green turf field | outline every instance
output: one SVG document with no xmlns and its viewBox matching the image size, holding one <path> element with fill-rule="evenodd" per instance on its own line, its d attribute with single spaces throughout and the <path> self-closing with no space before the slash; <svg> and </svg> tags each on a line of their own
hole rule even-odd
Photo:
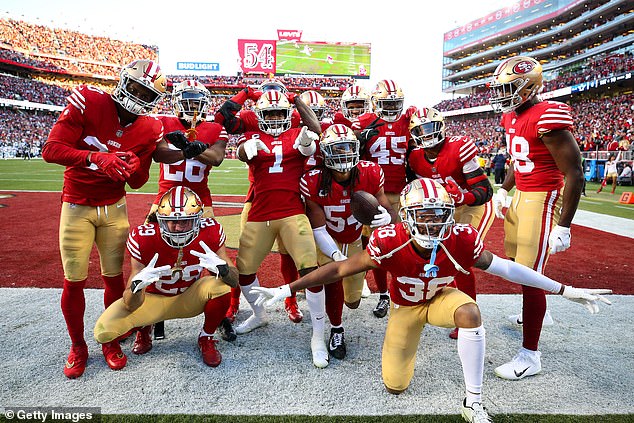
<svg viewBox="0 0 634 423">
<path fill-rule="evenodd" d="M 340 75 L 359 75 L 359 65 L 365 67 L 368 77 L 370 73 L 370 44 L 344 45 L 309 43 L 278 42 L 276 49 L 276 73 L 289 74 Z M 333 59 L 328 62 L 328 55 Z"/>
<path fill-rule="evenodd" d="M 27 161 L 19 159 L 12 160 L 0 160 L 0 190 L 28 190 L 61 191 L 64 167 L 58 165 L 46 163 L 39 159 Z M 627 191 L 634 192 L 634 186 L 617 186 L 616 194 L 610 194 L 611 187 L 606 187 L 600 195 L 596 193 L 599 183 L 589 182 L 586 188 L 587 197 L 582 197 L 579 209 L 619 217 L 634 219 L 634 204 L 618 204 L 621 193 Z M 248 187 L 247 170 L 241 161 L 226 159 L 219 168 L 213 169 L 210 175 L 211 193 L 216 194 L 227 194 L 242 195 L 246 193 Z M 128 192 L 138 192 L 157 193 L 158 165 L 154 163 L 149 182 L 139 190 L 128 189 Z"/>
</svg>

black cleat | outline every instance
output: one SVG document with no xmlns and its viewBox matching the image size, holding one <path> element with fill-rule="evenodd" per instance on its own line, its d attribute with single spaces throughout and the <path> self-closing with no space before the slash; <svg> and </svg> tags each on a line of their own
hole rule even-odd
<svg viewBox="0 0 634 423">
<path fill-rule="evenodd" d="M 332 328 L 331 331 L 328 347 L 329 354 L 336 358 L 340 360 L 344 359 L 346 355 L 346 346 L 344 336 L 344 328 Z"/>
<path fill-rule="evenodd" d="M 161 340 L 165 338 L 164 325 L 164 321 L 161 321 L 154 324 L 154 339 L 157 340 Z"/>
<path fill-rule="evenodd" d="M 386 295 L 381 295 L 379 299 L 379 301 L 376 307 L 374 308 L 373 313 L 377 318 L 382 318 L 386 316 L 390 305 L 390 298 Z"/>
<path fill-rule="evenodd" d="M 236 341 L 237 335 L 231 323 L 228 318 L 224 318 L 221 322 L 217 329 L 217 331 L 222 339 L 226 341 L 231 342 Z"/>
</svg>

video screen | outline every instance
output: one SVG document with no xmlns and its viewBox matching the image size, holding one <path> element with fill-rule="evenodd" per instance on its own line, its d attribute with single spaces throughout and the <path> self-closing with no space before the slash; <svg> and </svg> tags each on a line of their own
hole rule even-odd
<svg viewBox="0 0 634 423">
<path fill-rule="evenodd" d="M 276 44 L 276 65 L 275 70 L 276 74 L 300 74 L 334 76 L 352 76 L 362 78 L 369 78 L 371 71 L 371 45 L 359 43 L 340 43 L 310 42 L 279 40 Z"/>
</svg>

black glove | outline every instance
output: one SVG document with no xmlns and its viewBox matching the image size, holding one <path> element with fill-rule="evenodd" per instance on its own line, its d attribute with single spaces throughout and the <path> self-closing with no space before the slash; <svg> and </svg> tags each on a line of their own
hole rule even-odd
<svg viewBox="0 0 634 423">
<path fill-rule="evenodd" d="M 182 131 L 174 131 L 169 133 L 164 136 L 169 142 L 180 150 L 184 150 L 188 144 L 188 140 L 185 135 Z"/>
<path fill-rule="evenodd" d="M 379 134 L 379 130 L 375 129 L 386 124 L 383 122 L 377 124 L 381 117 L 377 117 L 372 123 L 362 130 L 359 136 L 359 141 L 363 144 L 367 143 L 371 139 Z"/>
<path fill-rule="evenodd" d="M 194 142 L 189 142 L 183 150 L 183 153 L 186 159 L 190 159 L 197 156 L 202 153 L 207 149 L 207 144 L 200 141 L 192 141 Z"/>
</svg>

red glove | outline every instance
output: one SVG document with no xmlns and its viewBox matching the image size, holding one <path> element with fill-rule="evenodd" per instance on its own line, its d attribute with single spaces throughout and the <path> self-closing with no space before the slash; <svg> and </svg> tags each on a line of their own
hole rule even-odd
<svg viewBox="0 0 634 423">
<path fill-rule="evenodd" d="M 414 106 L 409 106 L 406 111 L 405 113 L 405 117 L 408 119 L 409 119 L 417 112 L 417 108 Z"/>
<path fill-rule="evenodd" d="M 295 93 L 291 92 L 288 92 L 285 94 L 289 102 L 293 105 L 295 104 L 295 99 L 299 96 Z"/>
<path fill-rule="evenodd" d="M 94 164 L 113 180 L 120 182 L 125 181 L 130 175 L 130 166 L 125 161 L 118 157 L 116 153 L 97 152 L 93 152 L 90 157 L 90 162 Z"/>
<path fill-rule="evenodd" d="M 454 205 L 457 207 L 464 203 L 464 195 L 456 183 L 451 180 L 447 180 L 444 187 L 449 195 L 454 201 Z"/>
<path fill-rule="evenodd" d="M 129 172 L 131 174 L 135 173 L 139 168 L 140 164 L 140 160 L 136 154 L 130 151 L 129 151 L 122 153 L 118 153 L 120 156 L 128 165 L 130 167 Z M 125 155 L 123 156 L 125 157 L 121 157 L 121 154 Z"/>
<path fill-rule="evenodd" d="M 253 90 L 253 88 L 249 87 L 246 88 L 247 92 L 247 98 L 255 102 L 257 102 L 261 96 L 262 94 L 262 92 L 258 90 Z"/>
</svg>

